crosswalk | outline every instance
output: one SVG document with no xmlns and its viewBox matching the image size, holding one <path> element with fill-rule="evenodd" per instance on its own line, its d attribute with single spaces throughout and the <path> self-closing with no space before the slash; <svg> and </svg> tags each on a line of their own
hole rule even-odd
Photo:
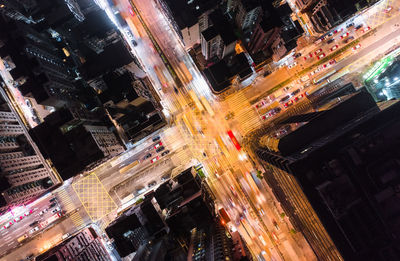
<svg viewBox="0 0 400 261">
<path fill-rule="evenodd" d="M 380 3 L 378 3 L 375 7 L 371 8 L 368 12 L 364 14 L 364 18 L 366 22 L 366 24 L 373 28 L 374 28 L 382 24 L 393 17 L 400 6 L 400 2 L 397 0 L 385 0 Z M 392 7 L 392 10 L 386 13 L 384 10 L 391 7 Z"/>
<path fill-rule="evenodd" d="M 252 131 L 259 128 L 261 126 L 261 122 L 259 116 L 250 104 L 246 96 L 241 92 L 235 94 L 228 97 L 224 102 L 235 115 L 234 118 L 237 122 L 241 122 L 239 126 L 241 128 L 241 132 L 243 136 Z"/>
<path fill-rule="evenodd" d="M 73 213 L 70 217 L 70 218 L 74 224 L 76 228 L 79 228 L 85 225 L 84 221 L 80 214 L 78 213 L 80 212 L 77 212 Z"/>
<path fill-rule="evenodd" d="M 67 214 L 75 209 L 75 206 L 72 200 L 70 195 L 67 193 L 65 189 L 62 190 L 58 192 L 57 191 L 57 196 L 60 201 L 61 205 L 62 204 L 63 209 Z"/>
</svg>

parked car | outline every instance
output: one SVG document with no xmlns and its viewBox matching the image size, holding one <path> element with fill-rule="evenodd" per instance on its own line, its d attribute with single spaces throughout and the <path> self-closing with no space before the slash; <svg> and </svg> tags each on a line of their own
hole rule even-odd
<svg viewBox="0 0 400 261">
<path fill-rule="evenodd" d="M 153 155 L 151 153 L 147 153 L 149 154 L 145 155 L 144 160 L 149 158 Z"/>
<path fill-rule="evenodd" d="M 35 227 L 38 223 L 39 225 L 39 221 L 36 221 L 32 222 L 29 226 L 31 227 Z"/>
<path fill-rule="evenodd" d="M 37 226 L 33 228 L 28 232 L 31 234 L 32 234 L 38 231 L 39 229 L 39 227 Z"/>
<path fill-rule="evenodd" d="M 159 161 L 159 156 L 156 157 L 151 160 L 151 163 L 153 163 L 157 161 L 158 159 Z"/>
<path fill-rule="evenodd" d="M 155 136 L 157 137 L 153 137 L 152 140 L 154 142 L 159 141 L 160 140 L 160 136 Z"/>
<path fill-rule="evenodd" d="M 332 51 L 336 50 L 339 46 L 337 44 L 333 46 L 329 49 Z"/>
<path fill-rule="evenodd" d="M 332 38 L 328 40 L 327 43 L 328 44 L 330 44 L 336 40 L 333 38 Z"/>
<path fill-rule="evenodd" d="M 150 188 L 156 185 L 158 183 L 155 181 L 153 181 L 148 184 L 148 188 Z"/>
<path fill-rule="evenodd" d="M 162 142 L 157 143 L 155 146 L 154 144 L 154 149 L 156 149 L 163 145 Z"/>
<path fill-rule="evenodd" d="M 162 146 L 158 148 L 157 147 L 156 152 L 160 152 L 164 150 L 165 148 L 166 147 Z"/>
<path fill-rule="evenodd" d="M 169 150 L 165 150 L 161 155 L 162 156 L 164 156 L 170 153 L 170 151 Z"/>
<path fill-rule="evenodd" d="M 294 96 L 300 92 L 300 89 L 297 89 L 291 93 L 291 96 Z"/>
<path fill-rule="evenodd" d="M 318 60 L 325 57 L 326 56 L 325 53 L 323 53 L 319 55 L 318 56 L 317 58 Z"/>
<path fill-rule="evenodd" d="M 52 202 L 56 202 L 58 200 L 56 199 L 58 198 L 54 197 L 48 201 Z"/>
<path fill-rule="evenodd" d="M 280 103 L 284 103 L 285 102 L 289 99 L 290 99 L 291 96 L 289 95 L 288 95 L 284 96 L 284 97 L 280 99 Z"/>
<path fill-rule="evenodd" d="M 54 203 L 50 204 L 49 208 L 51 209 L 52 208 L 56 207 L 58 205 L 57 202 L 52 202 Z"/>
</svg>

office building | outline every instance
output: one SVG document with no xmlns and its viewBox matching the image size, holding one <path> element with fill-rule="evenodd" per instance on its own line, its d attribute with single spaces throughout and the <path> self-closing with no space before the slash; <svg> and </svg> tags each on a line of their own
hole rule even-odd
<svg viewBox="0 0 400 261">
<path fill-rule="evenodd" d="M 96 112 L 90 112 L 82 108 L 78 110 L 63 108 L 51 114 L 45 118 L 43 123 L 30 130 L 30 133 L 45 157 L 51 160 L 54 166 L 63 179 L 66 180 L 89 168 L 97 163 L 116 155 L 124 151 L 124 149 L 119 140 L 113 132 L 108 129 L 107 122 L 102 111 Z"/>
<path fill-rule="evenodd" d="M 28 203 L 43 194 L 59 182 L 46 164 L 47 164 L 27 133 L 26 129 L 18 115 L 11 109 L 1 96 L 0 107 L 0 164 L 1 174 L 0 173 L 1 184 L 0 189 L 1 193 L 0 200 L 0 213 L 13 206 L 16 206 Z"/>
<path fill-rule="evenodd" d="M 209 27 L 208 14 L 218 6 L 218 1 L 208 0 L 197 0 L 191 1 L 177 0 L 158 0 L 159 5 L 167 16 L 168 20 L 182 40 L 187 50 L 191 49 L 200 43 L 200 33 L 205 30 Z"/>
<path fill-rule="evenodd" d="M 399 131 L 400 104 L 392 101 L 377 105 L 367 91 L 361 91 L 340 98 L 336 98 L 319 108 L 317 112 L 293 116 L 267 130 L 255 143 L 253 148 L 266 169 L 264 177 L 297 229 L 302 232 L 320 260 L 398 260 L 400 256 L 398 250 L 400 230 L 398 225 L 400 220 L 399 209 L 397 202 L 399 191 Z"/>
<path fill-rule="evenodd" d="M 21 22 L 11 20 L 9 21 L 1 20 L 2 25 L 0 29 L 0 38 L 3 44 L 0 50 L 0 56 L 5 57 L 9 64 L 13 64 L 8 69 L 10 76 L 13 80 L 14 87 L 18 88 L 23 96 L 30 97 L 36 100 L 38 104 L 55 107 L 61 107 L 69 102 L 77 100 L 79 92 L 74 66 L 68 59 L 67 54 L 63 52 L 62 47 L 55 44 L 48 34 L 40 33 L 31 26 Z"/>
<path fill-rule="evenodd" d="M 124 132 L 121 136 L 125 137 L 126 141 L 134 142 L 139 140 L 153 132 L 161 128 L 166 124 L 161 110 L 160 97 L 154 92 L 153 87 L 147 78 L 137 78 L 134 74 L 127 70 L 120 70 L 103 75 L 101 79 L 104 87 L 102 92 L 98 96 L 101 102 L 114 122 Z"/>
<path fill-rule="evenodd" d="M 84 261 L 90 261 L 94 260 L 99 261 L 109 261 L 113 260 L 110 256 L 102 242 L 101 238 L 97 233 L 92 227 L 88 227 L 54 247 L 41 254 L 34 259 L 37 261 L 61 261 L 65 260 Z"/>
<path fill-rule="evenodd" d="M 256 0 L 237 0 L 236 9 L 236 16 L 235 18 L 236 24 L 240 29 L 244 31 L 252 29 L 262 16 L 262 9 L 260 3 L 260 1 Z"/>
</svg>

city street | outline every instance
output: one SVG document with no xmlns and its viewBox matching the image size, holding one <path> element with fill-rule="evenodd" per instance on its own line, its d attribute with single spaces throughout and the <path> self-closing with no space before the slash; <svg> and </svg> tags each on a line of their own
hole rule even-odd
<svg viewBox="0 0 400 261">
<path fill-rule="evenodd" d="M 31 253 L 38 254 L 61 241 L 63 235 L 75 233 L 79 229 L 94 222 L 100 222 L 104 226 L 125 207 L 178 171 L 200 163 L 204 166 L 207 181 L 216 197 L 218 206 L 225 209 L 231 220 L 226 227 L 233 231 L 237 230 L 245 240 L 254 256 L 270 260 L 316 260 L 314 253 L 301 233 L 296 231 L 264 180 L 257 177 L 258 164 L 251 159 L 245 149 L 244 140 L 247 134 L 269 123 L 254 106 L 272 88 L 290 79 L 288 91 L 278 90 L 274 94 L 276 100 L 303 86 L 297 73 L 308 68 L 313 71 L 317 55 L 334 53 L 333 46 L 338 44 L 340 48 L 344 46 L 342 37 L 346 32 L 346 23 L 336 28 L 335 41 L 329 44 L 324 41 L 297 52 L 302 54 L 291 68 L 286 67 L 294 63 L 293 58 L 287 59 L 289 63 L 279 68 L 266 77 L 260 73 L 250 85 L 222 99 L 214 95 L 182 44 L 177 34 L 172 30 L 168 20 L 155 1 L 119 0 L 119 8 L 135 38 L 136 45 L 132 48 L 162 99 L 165 115 L 173 124 L 150 136 L 131 149 L 91 171 L 76 177 L 53 192 L 38 200 L 31 206 L 21 209 L 13 216 L 2 216 L 0 235 L 0 250 L 5 254 L 15 247 L 19 248 L 0 260 L 20 260 Z M 397 7 L 391 14 L 375 23 L 380 29 L 361 41 L 358 49 L 350 49 L 339 55 L 340 59 L 328 69 L 319 71 L 310 77 L 309 82 L 333 70 L 337 72 L 352 67 L 362 68 L 399 41 L 400 31 L 396 24 L 400 23 Z M 55 197 L 65 215 L 55 222 L 57 225 L 30 233 L 34 221 L 42 222 L 53 215 L 49 200 Z M 387 1 L 382 1 L 352 21 L 355 25 L 372 26 L 369 22 L 372 13 L 381 12 Z M 32 209 L 31 214 L 7 228 L 2 228 L 7 222 Z M 344 38 L 352 36 L 356 39 L 363 34 L 353 26 L 348 29 L 349 33 Z M 307 106 L 305 99 L 293 105 L 290 110 L 300 111 Z M 26 104 L 16 92 L 17 102 L 25 112 Z M 20 246 L 17 240 L 26 233 L 28 237 L 24 245 Z M 283 112 L 287 109 L 281 103 L 277 103 Z M 314 56 L 308 60 L 303 58 L 310 53 Z M 310 90 L 320 87 L 314 85 Z M 162 145 L 165 149 L 157 151 Z M 46 213 L 39 215 L 46 208 Z M 96 212 L 90 210 L 97 207 Z"/>
</svg>

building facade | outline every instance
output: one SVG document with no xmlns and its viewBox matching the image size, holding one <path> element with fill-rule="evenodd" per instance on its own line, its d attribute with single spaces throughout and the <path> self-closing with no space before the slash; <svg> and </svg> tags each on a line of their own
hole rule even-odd
<svg viewBox="0 0 400 261">
<path fill-rule="evenodd" d="M 47 165 L 43 158 L 36 149 L 36 145 L 32 142 L 25 129 L 21 121 L 15 112 L 11 110 L 2 98 L 0 106 L 0 176 L 1 182 L 0 211 L 6 210 L 10 207 L 24 204 L 33 200 L 47 191 L 57 183 L 58 181 Z"/>
<path fill-rule="evenodd" d="M 260 140 L 263 145 L 257 150 L 257 154 L 264 164 L 267 172 L 265 178 L 297 229 L 303 233 L 320 260 L 369 260 L 378 261 L 399 259 L 399 207 L 395 203 L 399 194 L 399 136 L 398 132 L 400 104 L 386 104 L 380 109 L 368 93 L 364 91 L 341 98 L 342 102 L 326 110 L 322 110 L 314 114 L 298 115 L 288 119 L 284 123 L 279 124 Z"/>
<path fill-rule="evenodd" d="M 102 242 L 100 237 L 92 227 L 89 227 L 84 229 L 77 234 L 58 245 L 44 253 L 38 256 L 35 260 L 40 261 L 56 261 L 70 260 L 79 261 L 90 261 L 94 260 L 99 261 L 109 261 L 113 260 L 110 256 Z"/>
</svg>

